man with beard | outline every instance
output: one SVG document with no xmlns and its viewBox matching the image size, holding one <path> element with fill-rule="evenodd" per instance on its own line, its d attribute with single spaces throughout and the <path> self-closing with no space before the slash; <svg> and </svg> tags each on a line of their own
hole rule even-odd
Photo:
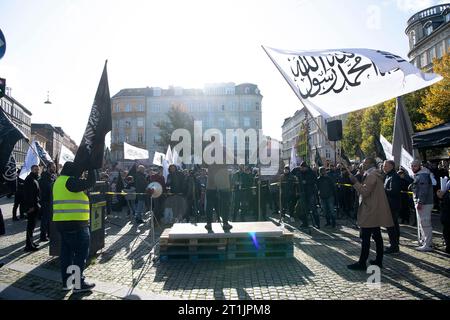
<svg viewBox="0 0 450 320">
<path fill-rule="evenodd" d="M 23 201 L 24 209 L 27 215 L 27 221 L 26 240 L 25 251 L 29 252 L 38 251 L 38 245 L 33 242 L 33 234 L 36 224 L 36 220 L 38 216 L 41 209 L 40 200 L 40 189 L 38 181 L 39 177 L 39 167 L 36 165 L 32 165 L 30 174 L 26 177 L 24 185 L 24 197 Z"/>
</svg>

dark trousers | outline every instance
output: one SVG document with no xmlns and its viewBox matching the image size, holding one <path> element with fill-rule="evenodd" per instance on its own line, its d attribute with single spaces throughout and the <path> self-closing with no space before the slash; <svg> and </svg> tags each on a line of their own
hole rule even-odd
<svg viewBox="0 0 450 320">
<path fill-rule="evenodd" d="M 41 212 L 40 233 L 40 237 L 41 239 L 49 237 L 50 225 L 50 221 L 52 214 L 52 206 L 51 202 L 41 202 Z"/>
<path fill-rule="evenodd" d="M 61 273 L 63 285 L 65 285 L 67 281 L 71 274 L 66 273 L 69 266 L 74 265 L 78 266 L 80 270 L 81 282 L 83 282 L 83 274 L 89 254 L 90 238 L 90 234 L 89 227 L 84 227 L 80 229 L 75 231 L 60 231 L 61 239 L 61 252 L 60 257 L 61 269 Z"/>
<path fill-rule="evenodd" d="M 35 211 L 27 213 L 27 220 L 26 239 L 26 246 L 27 248 L 31 248 L 33 245 L 33 234 L 36 224 L 37 217 L 39 213 L 38 209 L 36 208 L 35 207 Z"/>
<path fill-rule="evenodd" d="M 382 263 L 383 257 L 383 242 L 381 234 L 381 230 L 379 226 L 374 228 L 361 228 L 361 233 L 362 245 L 360 258 L 359 263 L 365 265 L 367 260 L 369 256 L 370 248 L 370 238 L 372 237 L 376 244 L 376 260 L 378 263 Z"/>
<path fill-rule="evenodd" d="M 5 228 L 5 226 L 3 216 L 1 209 L 0 207 L 0 236 L 5 234 L 6 233 Z"/>
<path fill-rule="evenodd" d="M 322 205 L 322 209 L 324 213 L 326 218 L 327 224 L 331 224 L 334 228 L 336 225 L 336 213 L 334 209 L 334 197 L 332 196 L 328 198 L 322 198 L 321 201 Z"/>
<path fill-rule="evenodd" d="M 446 252 L 449 253 L 450 253 L 450 223 L 445 223 L 447 224 L 443 224 L 443 235 L 446 246 Z"/>
<path fill-rule="evenodd" d="M 20 218 L 24 218 L 24 214 L 23 205 L 21 204 L 23 199 L 23 196 L 21 192 L 16 192 L 14 200 L 13 211 L 13 218 L 17 218 L 17 210 L 19 207 Z"/>
<path fill-rule="evenodd" d="M 309 214 L 311 213 L 313 217 L 315 225 L 320 228 L 320 219 L 319 215 L 317 211 L 316 200 L 316 198 L 314 194 L 305 194 L 300 196 L 299 200 L 297 202 L 295 209 L 298 216 L 301 220 L 304 227 L 309 225 L 308 218 Z"/>
<path fill-rule="evenodd" d="M 222 218 L 223 223 L 227 223 L 229 218 L 229 213 L 230 201 L 231 195 L 229 191 L 213 190 L 207 190 L 206 194 L 207 200 L 207 206 L 206 210 L 207 216 L 207 222 L 208 224 L 212 223 L 212 219 L 213 209 L 215 209 L 217 214 Z"/>
<path fill-rule="evenodd" d="M 388 235 L 391 248 L 397 248 L 399 247 L 400 235 L 400 229 L 398 220 L 399 214 L 400 213 L 396 210 L 392 210 L 391 208 L 392 217 L 394 222 L 394 226 L 392 227 L 387 228 Z"/>
</svg>

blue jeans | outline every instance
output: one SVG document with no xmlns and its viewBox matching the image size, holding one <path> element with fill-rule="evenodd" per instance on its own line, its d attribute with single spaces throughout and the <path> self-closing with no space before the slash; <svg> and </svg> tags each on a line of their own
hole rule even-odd
<svg viewBox="0 0 450 320">
<path fill-rule="evenodd" d="M 83 272 L 85 268 L 87 259 L 89 254 L 90 240 L 90 232 L 89 227 L 84 227 L 80 229 L 75 231 L 60 231 L 61 239 L 61 252 L 60 256 L 62 280 L 64 285 L 66 284 L 67 280 L 70 276 L 67 272 L 68 267 L 72 265 L 77 265 L 80 269 L 81 282 L 83 282 Z"/>
<path fill-rule="evenodd" d="M 138 199 L 136 208 L 136 212 L 135 216 L 137 220 L 141 220 L 145 209 L 145 200 L 139 200 Z"/>
<path fill-rule="evenodd" d="M 322 208 L 326 218 L 327 224 L 332 224 L 332 226 L 335 226 L 336 224 L 336 213 L 334 209 L 334 197 L 331 197 L 327 198 L 321 198 Z"/>
</svg>

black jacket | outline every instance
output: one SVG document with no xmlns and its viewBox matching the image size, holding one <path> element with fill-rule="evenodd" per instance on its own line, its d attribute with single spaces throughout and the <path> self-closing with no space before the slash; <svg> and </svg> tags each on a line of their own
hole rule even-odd
<svg viewBox="0 0 450 320">
<path fill-rule="evenodd" d="M 39 210 L 40 208 L 40 190 L 38 180 L 37 181 L 38 178 L 31 173 L 26 177 L 24 185 L 24 194 L 23 203 L 25 212 L 29 211 L 31 208 L 35 208 L 35 210 Z"/>
<path fill-rule="evenodd" d="M 441 217 L 441 223 L 444 225 L 450 225 L 450 192 L 448 191 L 447 191 L 444 196 L 444 198 L 440 201 Z"/>
<path fill-rule="evenodd" d="M 39 185 L 41 193 L 41 203 L 45 202 L 47 203 L 51 202 L 52 198 L 52 186 L 54 182 L 52 175 L 46 171 L 46 172 L 42 173 L 42 174 L 39 180 Z"/>
<path fill-rule="evenodd" d="M 319 194 L 321 199 L 327 199 L 334 196 L 335 190 L 335 186 L 332 179 L 328 176 L 320 176 L 317 180 L 317 185 Z"/>
<path fill-rule="evenodd" d="M 397 173 L 393 169 L 392 171 L 386 174 L 384 182 L 384 187 L 388 200 L 391 211 L 396 211 L 400 209 L 401 205 L 401 180 Z"/>
</svg>

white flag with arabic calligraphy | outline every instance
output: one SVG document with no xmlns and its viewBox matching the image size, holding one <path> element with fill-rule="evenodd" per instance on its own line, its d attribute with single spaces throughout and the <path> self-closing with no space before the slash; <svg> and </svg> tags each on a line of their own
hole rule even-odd
<svg viewBox="0 0 450 320">
<path fill-rule="evenodd" d="M 321 115 L 326 118 L 333 117 L 369 107 L 380 103 L 432 85 L 443 79 L 440 75 L 429 73 L 424 73 L 408 62 L 400 57 L 385 51 L 366 49 L 332 49 L 316 51 L 290 51 L 271 48 L 262 46 L 264 50 L 297 95 L 314 117 Z"/>
<path fill-rule="evenodd" d="M 148 150 L 135 147 L 124 142 L 124 159 L 130 160 L 147 159 L 149 158 L 149 155 Z"/>
</svg>

